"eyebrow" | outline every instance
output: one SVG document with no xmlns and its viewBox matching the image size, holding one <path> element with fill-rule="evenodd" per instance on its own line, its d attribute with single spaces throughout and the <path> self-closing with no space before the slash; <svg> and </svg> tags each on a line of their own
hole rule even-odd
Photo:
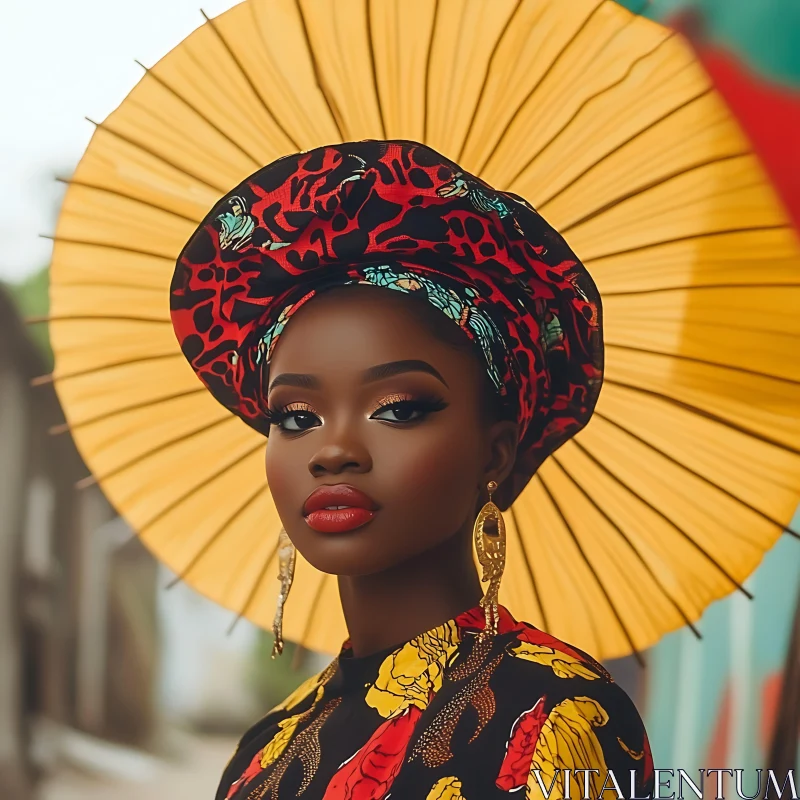
<svg viewBox="0 0 800 800">
<path fill-rule="evenodd" d="M 436 378 L 447 387 L 449 388 L 448 384 L 439 372 L 431 365 L 426 361 L 414 359 L 408 359 L 390 362 L 372 367 L 364 371 L 363 380 L 366 383 L 381 380 L 396 375 L 409 372 L 424 372 L 429 374 Z"/>
<path fill-rule="evenodd" d="M 310 389 L 320 389 L 320 380 L 314 376 L 309 374 L 289 373 L 282 373 L 274 378 L 267 389 L 271 392 L 276 386 L 284 385 Z"/>
<path fill-rule="evenodd" d="M 364 383 L 376 382 L 396 375 L 411 372 L 425 372 L 436 378 L 448 388 L 449 386 L 441 374 L 432 365 L 425 361 L 416 359 L 408 359 L 384 363 L 371 367 L 364 371 L 362 379 Z M 310 374 L 292 373 L 282 373 L 274 378 L 269 386 L 268 391 L 272 391 L 275 387 L 283 385 L 309 389 L 319 389 L 321 384 L 318 378 Z"/>
</svg>

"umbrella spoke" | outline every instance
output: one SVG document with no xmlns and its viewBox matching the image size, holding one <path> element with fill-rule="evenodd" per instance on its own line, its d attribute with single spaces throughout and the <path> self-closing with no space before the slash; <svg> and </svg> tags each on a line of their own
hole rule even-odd
<svg viewBox="0 0 800 800">
<path fill-rule="evenodd" d="M 72 432 L 92 424 L 110 419 L 121 414 L 153 406 L 167 401 L 201 393 L 207 390 L 202 384 L 197 387 L 168 395 L 162 395 L 150 400 L 117 408 L 77 422 L 53 426 L 50 430 L 51 433 L 60 433 L 68 430 Z"/>
<path fill-rule="evenodd" d="M 244 604 L 231 624 L 228 630 L 229 635 L 233 632 L 234 628 L 243 617 L 246 616 L 255 597 L 266 575 L 269 566 L 277 554 L 278 546 L 277 540 L 265 561 L 257 577 L 248 593 L 247 597 Z"/>
<path fill-rule="evenodd" d="M 609 514 L 588 492 L 574 477 L 554 454 L 552 457 L 554 461 L 568 479 L 626 543 L 650 576 L 651 580 L 658 586 L 662 593 L 683 619 L 685 624 L 689 627 L 698 639 L 703 638 L 678 602 L 666 588 L 658 576 L 643 557 L 639 550 L 621 527 Z M 587 451 L 579 443 L 575 442 L 576 446 L 584 453 Z M 595 459 L 589 456 L 595 463 Z"/>
<path fill-rule="evenodd" d="M 148 208 L 162 212 L 184 221 L 191 223 L 195 225 L 199 224 L 200 219 L 188 216 L 168 207 L 122 191 L 121 190 L 102 186 L 84 181 L 73 179 L 67 179 L 57 178 L 56 180 L 69 186 L 78 186 L 100 192 L 131 201 Z"/>
<path fill-rule="evenodd" d="M 596 410 L 595 415 L 648 448 L 674 465 L 682 469 L 732 500 L 738 503 L 764 520 L 796 538 L 800 539 L 800 533 L 787 526 L 709 478 L 685 464 L 615 420 L 608 416 Z M 580 446 L 577 438 L 575 438 L 575 444 Z"/>
<path fill-rule="evenodd" d="M 424 83 L 423 124 L 423 141 L 428 141 L 428 130 L 429 110 L 430 68 L 433 49 L 433 42 L 438 21 L 440 0 L 435 0 L 433 19 L 427 46 L 425 70 Z"/>
<path fill-rule="evenodd" d="M 136 140 L 110 128 L 105 123 L 101 124 L 87 118 L 88 121 L 104 132 L 128 144 L 138 150 L 145 153 L 160 162 L 168 166 L 177 172 L 193 180 L 220 195 L 226 191 L 227 187 L 216 186 L 183 168 L 144 144 Z"/>
<path fill-rule="evenodd" d="M 537 583 L 534 574 L 531 560 L 529 556 L 526 543 L 520 529 L 515 509 L 512 505 L 509 509 L 509 513 L 514 523 L 514 526 L 523 556 L 523 560 L 535 600 L 543 621 L 543 630 L 549 630 L 549 627 L 545 608 L 538 590 Z"/>
<path fill-rule="evenodd" d="M 341 140 L 344 141 L 350 137 L 345 135 L 344 121 L 334 99 L 328 90 L 322 78 L 322 73 L 313 47 L 311 41 L 307 23 L 300 0 L 295 0 L 295 4 L 301 22 L 301 26 L 305 39 L 309 56 L 311 60 L 316 83 L 327 105 L 338 132 Z"/>
<path fill-rule="evenodd" d="M 539 202 L 538 208 L 541 209 L 561 195 L 602 163 L 647 132 L 697 101 L 711 94 L 712 89 L 710 86 L 692 97 L 676 106 L 651 123 L 641 129 L 613 148 L 586 168 L 575 177 L 545 200 Z"/>
<path fill-rule="evenodd" d="M 641 666 L 646 666 L 643 657 L 636 647 L 629 631 L 601 579 L 587 555 L 573 528 L 567 519 L 563 510 L 540 473 L 535 474 L 577 548 L 585 564 L 592 574 L 598 587 L 605 598 L 633 654 Z M 588 613 L 591 620 L 593 615 L 590 609 Z"/>
<path fill-rule="evenodd" d="M 376 66 L 374 43 L 372 32 L 371 17 L 371 0 L 364 0 L 365 6 L 367 36 L 371 70 L 371 74 L 381 127 L 381 132 L 382 138 L 386 138 L 387 132 L 384 116 L 384 111 L 379 90 Z"/>
<path fill-rule="evenodd" d="M 260 160 L 255 157 L 230 136 L 219 126 L 178 91 L 150 69 L 136 59 L 137 64 L 144 69 L 147 75 L 168 91 L 178 100 L 186 106 L 243 155 L 251 161 L 256 168 L 263 166 Z"/>
<path fill-rule="evenodd" d="M 646 295 L 676 291 L 688 291 L 711 290 L 767 288 L 779 288 L 796 289 L 800 288 L 800 282 L 790 283 L 768 282 L 760 283 L 739 283 L 717 284 L 701 284 L 677 286 L 660 287 L 638 290 L 616 291 L 608 291 L 603 293 L 603 297 L 634 296 Z"/>
<path fill-rule="evenodd" d="M 509 181 L 509 185 L 513 185 L 528 168 L 552 145 L 559 140 L 580 114 L 591 102 L 601 97 L 608 92 L 624 83 L 632 73 L 636 66 L 657 52 L 664 44 L 676 35 L 676 31 L 671 31 L 654 46 L 654 47 L 631 62 L 628 68 L 620 78 L 585 98 L 572 115 L 525 163 Z M 683 66 L 679 72 L 687 67 Z"/>
<path fill-rule="evenodd" d="M 475 169 L 478 174 L 485 172 L 516 119 L 552 71 L 591 22 L 600 9 L 609 0 L 600 0 L 586 17 L 577 30 L 562 47 L 547 67 L 537 82 L 529 91 L 506 123 L 499 135 L 489 155 L 480 166 Z"/>
<path fill-rule="evenodd" d="M 261 92 L 237 56 L 234 50 L 222 35 L 214 20 L 210 18 L 201 9 L 202 14 L 210 28 L 217 37 L 223 47 L 256 97 L 275 125 L 296 150 L 302 149 L 300 145 L 288 131 L 274 112 Z"/>
<path fill-rule="evenodd" d="M 234 415 L 227 415 L 217 420 L 207 423 L 202 427 L 193 430 L 161 443 L 129 460 L 117 465 L 114 469 L 102 474 L 93 473 L 90 477 L 79 482 L 78 488 L 84 488 L 117 476 L 128 469 L 137 465 L 149 457 L 165 451 L 174 445 L 184 442 L 215 428 L 221 424 L 235 419 Z"/>
<path fill-rule="evenodd" d="M 151 527 L 171 511 L 201 490 L 206 488 L 212 483 L 227 472 L 233 466 L 258 451 L 264 445 L 260 442 L 258 445 L 247 450 L 232 463 L 227 464 L 206 478 L 196 484 L 188 490 L 179 495 L 153 517 L 138 527 L 138 530 L 140 534 Z"/>
<path fill-rule="evenodd" d="M 658 391 L 641 387 L 622 381 L 607 377 L 603 380 L 610 384 L 625 388 L 638 393 L 653 397 L 682 409 L 696 414 L 737 432 L 795 455 L 800 455 L 800 451 L 796 447 L 756 432 L 712 412 Z"/>
<path fill-rule="evenodd" d="M 465 147 L 469 142 L 475 120 L 480 109 L 491 72 L 501 43 L 510 26 L 516 17 L 522 5 L 522 0 L 517 0 L 516 6 L 508 17 L 504 26 L 494 44 L 487 65 L 483 78 L 482 83 L 475 102 L 470 120 L 467 126 L 467 132 L 456 156 L 454 160 L 460 163 Z"/>
<path fill-rule="evenodd" d="M 69 373 L 59 374 L 52 373 L 34 378 L 31 382 L 31 385 L 40 385 L 63 381 L 94 374 L 118 367 L 151 362 L 167 359 L 178 359 L 183 353 L 173 352 L 169 353 L 146 355 L 83 369 Z"/>
<path fill-rule="evenodd" d="M 740 584 L 713 556 L 686 531 L 673 520 L 664 512 L 647 499 L 614 473 L 587 449 L 579 444 L 576 439 L 572 441 L 606 474 L 625 490 L 657 515 L 694 547 L 726 578 L 749 599 L 753 599 L 753 595 Z"/>
<path fill-rule="evenodd" d="M 630 191 L 590 212 L 577 220 L 561 228 L 563 233 L 567 233 L 575 228 L 600 216 L 610 210 L 627 201 L 668 183 L 673 180 L 704 168 L 728 161 L 748 157 L 752 154 L 748 151 L 732 153 L 714 156 L 697 163 L 679 169 L 665 176 L 661 176 L 642 186 Z M 539 208 L 543 208 L 543 203 Z"/>
<path fill-rule="evenodd" d="M 43 234 L 42 238 L 49 239 L 56 243 L 60 242 L 85 246 L 111 249 L 136 255 L 141 255 L 165 260 L 171 262 L 175 262 L 175 256 L 165 254 L 116 244 L 57 236 L 44 236 Z"/>
<path fill-rule="evenodd" d="M 778 230 L 790 230 L 791 226 L 784 223 L 780 224 L 732 228 L 710 231 L 706 231 L 658 241 L 606 253 L 583 260 L 584 264 L 588 265 L 598 261 L 653 249 L 668 245 L 701 240 L 720 236 L 745 233 L 762 232 Z"/>
<path fill-rule="evenodd" d="M 709 366 L 761 378 L 777 381 L 795 386 L 800 386 L 800 380 L 783 376 L 776 375 L 738 366 L 682 354 L 661 351 L 629 345 L 625 345 L 605 340 L 604 347 L 645 354 L 658 356 L 705 366 Z"/>
<path fill-rule="evenodd" d="M 239 505 L 208 538 L 176 576 L 166 585 L 165 589 L 170 589 L 185 580 L 200 560 L 220 537 L 257 499 L 263 492 L 268 491 L 268 487 L 260 486 Z"/>
</svg>

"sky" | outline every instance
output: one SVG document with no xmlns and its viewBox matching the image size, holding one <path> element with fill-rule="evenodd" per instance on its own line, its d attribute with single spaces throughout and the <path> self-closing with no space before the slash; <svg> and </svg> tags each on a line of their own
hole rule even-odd
<svg viewBox="0 0 800 800">
<path fill-rule="evenodd" d="M 53 234 L 63 187 L 54 176 L 69 177 L 88 143 L 94 128 L 84 117 L 100 122 L 120 103 L 144 73 L 134 59 L 150 67 L 203 22 L 200 7 L 212 18 L 236 4 L 237 0 L 68 0 L 0 0 L 3 20 L 0 31 L 0 183 L 0 281 L 16 282 L 49 263 L 52 244 L 40 236 Z"/>
</svg>

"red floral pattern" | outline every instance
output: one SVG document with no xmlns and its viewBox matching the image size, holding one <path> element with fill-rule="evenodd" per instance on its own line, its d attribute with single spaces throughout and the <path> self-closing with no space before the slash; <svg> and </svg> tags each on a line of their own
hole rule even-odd
<svg viewBox="0 0 800 800">
<path fill-rule="evenodd" d="M 501 800 L 520 790 L 520 796 L 540 797 L 542 782 L 555 785 L 553 797 L 580 795 L 578 783 L 564 784 L 563 768 L 601 770 L 591 780 L 600 787 L 609 769 L 627 786 L 634 769 L 638 797 L 654 792 L 654 768 L 647 735 L 638 712 L 628 696 L 588 654 L 524 622 L 519 622 L 501 605 L 498 635 L 485 640 L 475 635 L 486 624 L 482 607 L 478 606 L 376 658 L 354 658 L 348 643 L 318 680 L 311 680 L 247 733 L 221 781 L 216 800 L 266 800 L 293 795 L 308 800 L 381 800 L 388 797 L 445 800 Z"/>
<path fill-rule="evenodd" d="M 507 508 L 547 455 L 587 424 L 600 390 L 603 368 L 601 299 L 590 276 L 563 238 L 521 197 L 496 190 L 429 147 L 410 141 L 362 141 L 329 146 L 285 157 L 262 168 L 220 200 L 192 236 L 180 254 L 170 287 L 171 319 L 185 357 L 216 399 L 261 433 L 270 433 L 261 395 L 273 343 L 293 313 L 325 286 L 360 281 L 418 292 L 430 280 L 429 299 L 481 345 L 521 425 L 516 472 L 498 493 L 497 502 Z M 386 282 L 368 272 L 384 269 L 392 273 Z"/>
</svg>

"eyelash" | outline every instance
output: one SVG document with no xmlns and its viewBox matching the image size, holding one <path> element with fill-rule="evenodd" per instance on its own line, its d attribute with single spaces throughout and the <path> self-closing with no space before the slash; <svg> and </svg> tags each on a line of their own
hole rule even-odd
<svg viewBox="0 0 800 800">
<path fill-rule="evenodd" d="M 432 395 L 413 398 L 399 395 L 393 395 L 384 399 L 372 412 L 370 418 L 375 418 L 375 414 L 397 409 L 406 409 L 412 412 L 421 412 L 421 416 L 408 420 L 380 420 L 395 425 L 406 425 L 424 420 L 429 414 L 445 409 L 448 405 L 442 398 Z M 290 434 L 300 433 L 318 426 L 313 425 L 308 428 L 295 430 L 287 430 L 283 425 L 289 419 L 299 414 L 318 416 L 311 407 L 300 403 L 294 403 L 279 410 L 265 409 L 265 416 L 270 426 L 277 426 L 282 432 Z"/>
</svg>

